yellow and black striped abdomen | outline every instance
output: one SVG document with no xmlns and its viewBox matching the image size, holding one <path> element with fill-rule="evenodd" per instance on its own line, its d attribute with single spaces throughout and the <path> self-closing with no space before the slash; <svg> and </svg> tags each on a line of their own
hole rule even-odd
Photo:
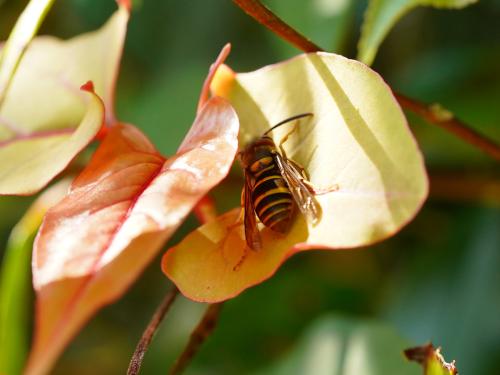
<svg viewBox="0 0 500 375">
<path fill-rule="evenodd" d="M 293 207 L 293 199 L 288 186 L 286 182 L 283 178 L 273 156 L 272 147 L 267 150 L 260 150 L 259 154 L 255 161 L 250 165 L 250 170 L 254 178 L 254 183 L 252 191 L 252 199 L 256 214 L 263 224 L 273 230 L 284 234 L 289 228 L 292 219 Z"/>
</svg>

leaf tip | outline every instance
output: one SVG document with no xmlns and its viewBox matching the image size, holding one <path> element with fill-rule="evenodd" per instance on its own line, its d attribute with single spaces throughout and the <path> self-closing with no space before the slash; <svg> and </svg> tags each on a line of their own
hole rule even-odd
<svg viewBox="0 0 500 375">
<path fill-rule="evenodd" d="M 219 59 L 220 58 L 222 62 L 224 62 L 230 53 L 231 51 L 232 46 L 230 42 L 227 42 L 223 47 L 219 55 Z"/>
<path fill-rule="evenodd" d="M 227 96 L 231 90 L 232 84 L 234 82 L 236 75 L 234 71 L 226 65 L 222 64 L 216 71 L 213 79 L 210 86 L 210 90 L 216 95 L 224 97 L 228 97 Z"/>
<path fill-rule="evenodd" d="M 231 43 L 226 43 L 222 49 L 217 57 L 215 62 L 210 66 L 209 72 L 204 82 L 200 95 L 197 112 L 200 112 L 201 109 L 208 100 L 209 96 L 210 89 L 214 78 L 220 66 L 224 63 L 228 56 L 231 50 Z"/>
<path fill-rule="evenodd" d="M 86 91 L 91 93 L 95 93 L 94 85 L 92 81 L 88 80 L 90 81 L 88 81 L 80 87 L 81 90 Z"/>
<path fill-rule="evenodd" d="M 117 3 L 119 7 L 122 7 L 126 9 L 128 13 L 130 13 L 132 8 L 132 4 L 131 0 L 116 0 Z"/>
</svg>

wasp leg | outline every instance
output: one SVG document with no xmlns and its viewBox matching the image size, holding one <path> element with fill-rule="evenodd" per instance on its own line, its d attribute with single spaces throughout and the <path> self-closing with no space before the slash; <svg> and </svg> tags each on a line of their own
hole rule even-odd
<svg viewBox="0 0 500 375">
<path fill-rule="evenodd" d="M 228 257 L 226 256 L 225 251 L 226 247 L 226 243 L 230 236 L 233 231 L 244 224 L 243 218 L 244 216 L 244 210 L 245 209 L 241 208 L 240 213 L 235 221 L 225 227 L 226 231 L 225 235 L 219 243 L 218 245 L 221 250 L 222 256 L 226 264 L 229 263 Z"/>
<path fill-rule="evenodd" d="M 306 180 L 308 184 L 309 182 L 309 177 L 305 169 L 298 163 L 291 159 L 287 159 L 285 156 L 285 159 L 288 163 L 293 165 L 300 173 L 302 175 L 304 183 Z"/>
<path fill-rule="evenodd" d="M 330 193 L 339 190 L 339 186 L 336 184 L 330 186 L 326 188 L 320 188 L 322 189 L 315 188 L 309 180 L 309 177 L 305 169 L 298 163 L 291 159 L 288 159 L 285 151 L 283 145 L 288 139 L 298 128 L 297 123 L 295 123 L 293 128 L 282 138 L 278 146 L 282 157 L 287 163 L 292 165 L 300 173 L 302 177 L 302 181 L 311 194 L 318 195 L 322 195 Z"/>
<path fill-rule="evenodd" d="M 293 165 L 302 175 L 302 181 L 307 188 L 312 194 L 317 195 L 322 195 L 330 193 L 339 190 L 338 184 L 334 184 L 328 187 L 324 188 L 318 188 L 314 187 L 310 181 L 306 171 L 300 164 L 291 159 L 286 159 L 285 155 L 284 158 L 288 163 Z"/>
<path fill-rule="evenodd" d="M 308 180 L 308 176 L 304 168 L 299 164 L 291 159 L 288 158 L 285 151 L 283 147 L 285 143 L 289 138 L 298 128 L 298 123 L 295 123 L 292 129 L 283 137 L 278 146 L 282 156 L 285 161 L 294 166 L 300 173 L 304 179 L 304 180 Z"/>
<path fill-rule="evenodd" d="M 244 209 L 245 208 L 241 207 L 239 215 L 233 223 L 226 226 L 227 234 L 227 235 L 224 240 L 225 241 L 231 232 L 238 227 L 244 225 Z M 242 201 L 244 198 L 244 188 L 242 191 Z"/>
<path fill-rule="evenodd" d="M 237 218 L 233 223 L 226 226 L 226 231 L 227 229 L 228 235 L 230 233 L 236 228 L 240 226 L 244 225 L 244 208 L 242 208 L 241 207 L 240 212 Z"/>
<path fill-rule="evenodd" d="M 309 191 L 315 195 L 324 195 L 329 193 L 334 192 L 339 190 L 339 186 L 338 184 L 334 184 L 329 186 L 325 188 L 317 188 L 312 185 L 309 181 L 305 180 L 303 180 L 304 186 L 305 184 Z"/>
<path fill-rule="evenodd" d="M 302 181 L 303 183 L 309 191 L 310 192 L 315 195 L 324 195 L 329 193 L 334 192 L 339 190 L 339 186 L 338 184 L 334 184 L 328 187 L 324 188 L 320 188 L 314 187 L 314 186 L 309 180 L 307 173 L 303 167 L 294 161 L 290 159 L 286 160 L 300 171 L 302 175 Z"/>
<path fill-rule="evenodd" d="M 295 131 L 297 131 L 298 125 L 297 127 L 298 122 L 295 122 L 293 127 L 281 140 L 279 144 L 279 149 L 283 157 L 288 160 L 286 156 L 286 153 L 283 146 L 284 144 Z"/>
<path fill-rule="evenodd" d="M 249 253 L 249 247 L 245 245 L 242 256 L 241 257 L 238 262 L 237 262 L 233 268 L 233 271 L 238 271 L 242 265 L 243 263 L 246 259 Z"/>
<path fill-rule="evenodd" d="M 235 228 L 244 224 L 244 210 L 245 194 L 245 190 L 243 187 L 241 194 L 241 208 L 238 217 L 234 223 L 229 225 L 226 227 L 228 231 L 229 232 L 230 232 Z"/>
<path fill-rule="evenodd" d="M 244 208 L 242 208 L 241 207 L 240 212 L 236 220 L 233 224 L 231 224 L 226 227 L 228 231 L 230 231 L 239 226 L 243 225 L 244 223 Z"/>
</svg>

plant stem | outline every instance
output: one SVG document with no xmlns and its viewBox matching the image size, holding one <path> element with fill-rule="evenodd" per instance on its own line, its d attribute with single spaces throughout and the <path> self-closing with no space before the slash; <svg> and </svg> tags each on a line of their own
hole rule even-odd
<svg viewBox="0 0 500 375">
<path fill-rule="evenodd" d="M 217 215 L 217 211 L 216 211 L 214 199 L 208 194 L 207 194 L 197 203 L 193 210 L 194 215 L 195 215 L 199 222 L 203 224 L 216 219 Z"/>
<path fill-rule="evenodd" d="M 132 357 L 127 371 L 127 375 L 138 375 L 143 359 L 145 353 L 148 349 L 153 337 L 179 292 L 176 287 L 172 287 L 167 293 L 163 300 L 156 310 L 141 338 Z"/>
<path fill-rule="evenodd" d="M 438 126 L 452 133 L 466 142 L 482 150 L 496 160 L 500 160 L 500 146 L 494 141 L 478 133 L 471 127 L 453 116 L 442 118 L 432 107 L 398 93 L 394 93 L 395 96 L 399 103 L 402 107 L 415 113 L 424 119 L 428 122 Z"/>
<path fill-rule="evenodd" d="M 182 372 L 196 354 L 203 343 L 214 330 L 217 322 L 222 303 L 209 305 L 202 318 L 193 332 L 191 333 L 189 341 L 183 352 L 177 359 L 171 368 L 169 374 L 174 375 Z M 203 224 L 213 220 L 217 217 L 217 212 L 214 199 L 210 195 L 206 194 L 197 204 L 194 209 L 194 213 L 198 220 Z"/>
<path fill-rule="evenodd" d="M 222 303 L 218 303 L 209 305 L 203 317 L 196 328 L 191 334 L 190 339 L 182 354 L 178 358 L 168 373 L 171 375 L 176 375 L 181 374 L 198 351 L 205 341 L 214 330 L 216 326 L 222 305 Z"/>
<path fill-rule="evenodd" d="M 233 0 L 234 3 L 257 21 L 285 40 L 292 44 L 299 49 L 305 52 L 312 52 L 321 51 L 322 49 L 304 36 L 288 25 L 258 0 Z"/>
<path fill-rule="evenodd" d="M 170 307 L 179 293 L 179 290 L 174 286 L 168 292 L 161 303 L 156 310 L 141 338 L 136 348 L 129 365 L 127 375 L 138 375 L 145 353 L 148 349 L 153 337 L 164 318 Z M 211 305 L 208 309 L 203 319 L 199 324 L 195 331 L 191 335 L 191 339 L 188 346 L 183 354 L 185 355 L 191 345 L 196 345 L 192 342 L 194 336 L 198 337 L 197 332 L 201 326 L 205 326 L 204 332 L 206 332 L 205 336 L 202 336 L 194 350 L 190 348 L 190 357 L 185 360 L 184 367 L 187 363 L 196 352 L 198 348 L 214 328 L 218 313 L 214 313 L 211 308 L 219 305 Z M 203 224 L 216 218 L 217 214 L 214 200 L 210 195 L 206 195 L 198 202 L 194 209 L 195 215 L 202 225 Z M 182 356 L 176 360 L 176 364 L 181 360 Z M 211 323 L 210 319 L 216 320 Z M 212 323 L 212 327 L 208 326 Z"/>
<path fill-rule="evenodd" d="M 430 123 L 441 127 L 450 132 L 464 141 L 480 149 L 495 159 L 500 161 L 500 146 L 494 141 L 478 133 L 470 126 L 452 117 L 443 119 L 439 116 L 428 106 L 415 100 L 394 92 L 394 95 L 402 107 L 416 113 Z M 315 52 L 322 51 L 321 48 L 296 31 L 282 20 L 258 0 L 233 0 L 233 2 L 249 15 L 286 41 L 305 52 Z"/>
<path fill-rule="evenodd" d="M 430 198 L 440 200 L 454 202 L 458 201 L 471 203 L 500 208 L 500 177 L 497 173 L 485 171 L 479 173 L 475 172 L 457 171 L 433 171 L 429 171 L 430 185 Z"/>
</svg>

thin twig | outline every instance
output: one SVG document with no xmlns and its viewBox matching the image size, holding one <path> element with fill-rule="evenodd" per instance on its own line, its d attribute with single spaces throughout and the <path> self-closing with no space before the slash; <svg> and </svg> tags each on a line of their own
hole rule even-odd
<svg viewBox="0 0 500 375">
<path fill-rule="evenodd" d="M 211 195 L 207 194 L 197 203 L 193 210 L 194 215 L 195 215 L 199 222 L 203 224 L 212 221 L 216 219 L 217 215 L 217 211 L 215 206 L 215 202 Z"/>
<path fill-rule="evenodd" d="M 189 341 L 182 354 L 178 358 L 168 373 L 171 375 L 176 375 L 181 374 L 183 370 L 184 370 L 205 341 L 214 330 L 216 326 L 222 305 L 222 303 L 218 303 L 209 305 L 202 319 L 191 335 Z"/>
<path fill-rule="evenodd" d="M 476 132 L 471 126 L 464 123 L 455 118 L 442 118 L 435 113 L 432 108 L 424 104 L 400 94 L 394 93 L 400 105 L 404 108 L 416 113 L 425 119 L 430 123 L 441 127 L 450 132 L 464 141 L 482 150 L 496 160 L 500 160 L 500 146 L 494 141 Z M 312 52 L 323 51 L 320 47 L 316 45 L 304 36 L 297 32 L 266 7 L 258 0 L 233 0 L 233 2 L 254 19 L 288 42 L 304 52 Z"/>
<path fill-rule="evenodd" d="M 136 348 L 131 360 L 127 371 L 127 375 L 137 375 L 139 372 L 145 352 L 147 351 L 152 339 L 158 328 L 179 292 L 176 287 L 172 287 L 168 292 L 161 303 L 156 310 L 152 318 L 142 336 Z"/>
<path fill-rule="evenodd" d="M 249 15 L 276 34 L 304 52 L 312 52 L 321 51 L 322 49 L 304 36 L 288 25 L 258 0 L 232 0 L 237 5 Z"/>
<path fill-rule="evenodd" d="M 394 95 L 402 107 L 415 113 L 426 120 L 428 122 L 441 127 L 446 130 L 472 145 L 480 149 L 495 159 L 500 161 L 500 145 L 494 141 L 480 134 L 474 130 L 468 125 L 464 123 L 450 114 L 450 116 L 441 116 L 439 112 L 432 106 L 430 106 L 407 97 L 401 94 L 395 93 Z"/>
<path fill-rule="evenodd" d="M 456 201 L 467 202 L 500 208 L 500 174 L 486 171 L 478 173 L 477 172 L 451 171 L 429 171 L 430 185 L 430 197 L 434 199 L 456 202 Z"/>
</svg>

